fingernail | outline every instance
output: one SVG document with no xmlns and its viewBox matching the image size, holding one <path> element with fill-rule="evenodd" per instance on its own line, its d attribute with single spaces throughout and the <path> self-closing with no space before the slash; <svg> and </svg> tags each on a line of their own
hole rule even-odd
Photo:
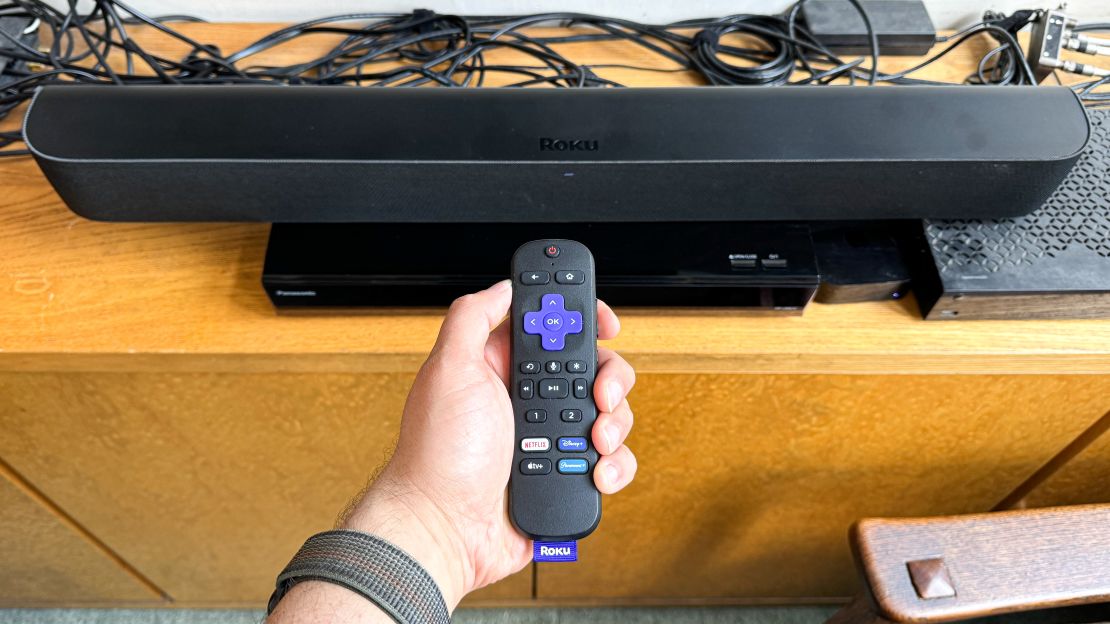
<svg viewBox="0 0 1110 624">
<path fill-rule="evenodd" d="M 607 396 L 608 412 L 612 412 L 623 397 L 623 390 L 621 384 L 616 381 L 609 381 L 606 386 L 607 392 Z"/>
<path fill-rule="evenodd" d="M 606 441 L 609 454 L 615 451 L 617 446 L 616 444 L 619 434 L 617 428 L 613 425 L 606 425 L 603 429 L 603 434 Z"/>
<path fill-rule="evenodd" d="M 608 464 L 605 468 L 605 475 L 606 481 L 610 484 L 615 485 L 618 481 L 620 473 L 619 469 L 613 464 Z"/>
<path fill-rule="evenodd" d="M 500 292 L 509 289 L 511 286 L 511 280 L 506 279 L 496 283 L 489 288 L 493 292 Z"/>
</svg>

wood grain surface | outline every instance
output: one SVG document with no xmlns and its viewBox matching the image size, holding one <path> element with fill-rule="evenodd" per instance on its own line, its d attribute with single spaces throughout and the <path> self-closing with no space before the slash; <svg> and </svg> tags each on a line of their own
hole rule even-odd
<svg viewBox="0 0 1110 624">
<path fill-rule="evenodd" d="M 1077 505 L 1110 503 L 1110 435 L 1104 432 L 1085 449 L 1058 469 L 1044 482 L 1026 496 L 1022 502 L 1024 507 L 1033 508 L 1057 505 Z"/>
<path fill-rule="evenodd" d="M 869 519 L 860 522 L 852 531 L 862 566 L 881 615 L 898 622 L 944 622 L 1004 613 L 1110 601 L 1110 505 L 1031 510 L 944 518 L 893 519 Z M 924 559 L 941 559 L 952 581 L 954 595 L 927 599 L 920 597 L 907 570 L 907 563 Z"/>
<path fill-rule="evenodd" d="M 847 527 L 863 516 L 943 515 L 987 510 L 1049 458 L 1048 449 L 1062 446 L 1102 415 L 1110 379 L 1068 376 L 1016 377 L 647 375 L 633 391 L 636 425 L 629 443 L 640 459 L 638 477 L 625 493 L 605 498 L 599 531 L 581 543 L 578 566 L 539 564 L 537 596 L 565 602 L 632 602 L 646 598 L 662 601 L 748 602 L 847 598 L 858 589 L 847 539 Z"/>
<path fill-rule="evenodd" d="M 333 527 L 337 517 L 391 453 L 411 375 L 29 374 L 0 373 L 0 454 L 17 470 L 177 603 L 261 605 L 270 594 L 275 576 L 310 534 Z M 531 597 L 531 575 L 528 570 L 473 596 L 472 601 L 494 598 L 526 600 Z"/>
<path fill-rule="evenodd" d="M 625 493 L 605 499 L 602 527 L 582 544 L 582 561 L 574 566 L 545 566 L 538 571 L 538 596 L 542 601 L 571 602 L 830 600 L 850 595 L 857 588 L 846 538 L 848 525 L 863 516 L 954 514 L 987 509 L 1102 414 L 1110 378 L 1078 376 L 766 376 L 645 374 L 630 397 L 638 422 L 629 443 L 639 457 L 640 475 Z M 4 373 L 0 375 L 0 456 L 180 605 L 261 604 L 276 573 L 308 534 L 330 527 L 339 511 L 389 454 L 411 376 L 406 374 Z M 486 589 L 474 601 L 526 601 L 532 594 L 528 572 Z"/>
<path fill-rule="evenodd" d="M 0 470 L 0 559 L 3 563 L 4 573 L 0 575 L 0 606 L 113 605 L 151 605 L 160 603 L 163 598 L 128 573 L 71 527 L 61 521 Z"/>
</svg>

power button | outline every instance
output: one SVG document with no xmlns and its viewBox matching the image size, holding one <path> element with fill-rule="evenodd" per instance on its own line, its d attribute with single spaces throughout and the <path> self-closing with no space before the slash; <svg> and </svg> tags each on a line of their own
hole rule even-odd
<svg viewBox="0 0 1110 624">
<path fill-rule="evenodd" d="M 552 244 L 545 248 L 545 255 L 550 258 L 554 258 L 560 255 L 560 250 L 557 246 Z"/>
</svg>

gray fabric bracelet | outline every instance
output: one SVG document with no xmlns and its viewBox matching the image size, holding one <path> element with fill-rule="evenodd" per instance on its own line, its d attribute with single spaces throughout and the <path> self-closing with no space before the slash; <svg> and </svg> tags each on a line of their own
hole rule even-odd
<svg viewBox="0 0 1110 624">
<path fill-rule="evenodd" d="M 346 530 L 335 530 L 317 534 L 309 538 L 277 578 L 275 590 L 269 601 L 267 613 L 271 613 L 288 590 L 296 583 L 307 580 L 319 580 L 337 584 L 356 592 L 374 603 L 400 624 L 449 624 L 450 615 L 438 586 L 422 566 L 406 553 L 389 543 L 370 534 Z"/>
</svg>

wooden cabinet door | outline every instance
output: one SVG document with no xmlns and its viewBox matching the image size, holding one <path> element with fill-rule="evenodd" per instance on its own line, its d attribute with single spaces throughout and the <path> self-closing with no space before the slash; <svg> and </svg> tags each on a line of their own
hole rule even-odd
<svg viewBox="0 0 1110 624">
<path fill-rule="evenodd" d="M 0 386 L 0 456 L 180 604 L 262 606 L 272 590 L 275 577 L 307 536 L 333 527 L 338 514 L 391 454 L 412 374 L 263 374 L 1 373 Z M 531 599 L 531 570 L 472 595 L 469 604 Z"/>
<path fill-rule="evenodd" d="M 808 376 L 644 374 L 631 397 L 637 423 L 630 441 L 640 460 L 640 474 L 626 492 L 605 499 L 600 530 L 580 544 L 582 561 L 573 565 L 542 565 L 537 573 L 537 596 L 550 601 L 750 602 L 759 599 L 820 600 L 852 594 L 857 586 L 845 535 L 856 517 L 973 512 L 988 509 L 1106 411 L 1110 376 Z M 274 576 L 308 534 L 331 527 L 337 513 L 389 455 L 411 374 L 2 373 L 0 381 L 0 456 L 179 604 L 260 606 L 270 591 Z M 528 601 L 533 594 L 529 570 L 473 595 L 469 604 Z"/>
<path fill-rule="evenodd" d="M 1094 427 L 1087 432 L 1089 445 L 1063 465 L 1044 482 L 1030 492 L 1024 499 L 1025 506 L 1036 507 L 1110 503 L 1110 410 Z"/>
<path fill-rule="evenodd" d="M 803 601 L 852 596 L 858 586 L 847 540 L 848 527 L 859 517 L 934 515 L 988 510 L 1110 407 L 1110 377 L 1054 376 L 844 376 L 644 375 L 629 398 L 637 420 L 629 444 L 640 458 L 637 480 L 624 492 L 604 499 L 601 527 L 581 543 L 579 564 L 540 564 L 537 570 L 537 596 L 556 601 L 661 601 L 750 602 L 762 599 Z"/>
<path fill-rule="evenodd" d="M 159 593 L 127 570 L 113 556 L 88 539 L 80 529 L 55 513 L 19 484 L 7 470 L 0 470 L 0 557 L 4 571 L 0 576 L 0 607 L 31 606 L 137 604 L 158 604 L 162 599 Z"/>
</svg>

